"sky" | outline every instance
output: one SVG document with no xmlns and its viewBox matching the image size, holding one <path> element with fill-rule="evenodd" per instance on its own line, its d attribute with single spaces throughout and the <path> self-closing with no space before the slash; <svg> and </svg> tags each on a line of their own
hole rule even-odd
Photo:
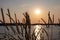
<svg viewBox="0 0 60 40">
<path fill-rule="evenodd" d="M 4 10 L 5 18 L 7 19 L 4 20 L 8 20 L 8 19 L 7 14 L 6 16 L 7 10 L 5 9 L 9 8 L 10 10 L 11 15 L 14 19 L 14 13 L 18 14 L 17 15 L 17 17 L 20 21 L 24 18 L 23 13 L 25 13 L 27 11 L 29 13 L 31 20 L 31 22 L 35 23 L 39 21 L 37 20 L 42 20 L 39 18 L 43 18 L 46 22 L 47 20 L 47 15 L 49 10 L 51 13 L 51 18 L 54 13 L 55 17 L 55 22 L 58 22 L 58 18 L 60 18 L 60 0 L 0 0 L 0 8 L 3 8 Z M 41 10 L 41 14 L 37 15 L 34 13 L 34 10 L 37 9 L 37 8 Z M 1 16 L 1 11 L 0 13 L 0 17 Z M 2 18 L 1 17 L 0 18 L 1 20 Z M 7 18 L 6 18 L 6 17 L 7 17 Z"/>
</svg>

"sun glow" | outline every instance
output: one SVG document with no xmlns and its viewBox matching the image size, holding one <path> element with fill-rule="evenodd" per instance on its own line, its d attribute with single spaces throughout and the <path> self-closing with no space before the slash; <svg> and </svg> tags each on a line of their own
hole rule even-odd
<svg viewBox="0 0 60 40">
<path fill-rule="evenodd" d="M 41 12 L 41 10 L 40 9 L 36 9 L 35 12 L 36 14 L 40 14 Z"/>
</svg>

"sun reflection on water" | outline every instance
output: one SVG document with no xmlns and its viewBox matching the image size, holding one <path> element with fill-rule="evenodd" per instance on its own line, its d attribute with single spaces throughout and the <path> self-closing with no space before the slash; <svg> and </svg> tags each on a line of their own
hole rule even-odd
<svg viewBox="0 0 60 40">
<path fill-rule="evenodd" d="M 35 27 L 35 36 L 37 37 L 36 40 L 40 40 L 40 36 L 41 30 L 41 26 L 37 25 Z"/>
</svg>

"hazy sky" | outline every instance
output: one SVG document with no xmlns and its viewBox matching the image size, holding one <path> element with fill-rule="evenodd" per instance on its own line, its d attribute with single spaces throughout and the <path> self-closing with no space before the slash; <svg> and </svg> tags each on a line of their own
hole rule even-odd
<svg viewBox="0 0 60 40">
<path fill-rule="evenodd" d="M 25 12 L 28 11 L 29 14 L 29 13 L 32 21 L 34 21 L 34 22 L 41 19 L 40 18 L 44 18 L 44 19 L 47 19 L 47 13 L 48 13 L 48 11 L 51 11 L 51 13 L 52 15 L 54 14 L 55 15 L 55 22 L 57 22 L 58 18 L 60 18 L 60 0 L 0 0 L 0 8 L 3 8 L 4 9 L 4 12 L 6 16 L 7 10 L 6 9 L 9 8 L 12 16 L 15 16 L 13 15 L 14 14 L 14 11 L 18 16 L 17 15 L 18 19 L 22 20 L 23 16 L 22 13 L 23 13 Z M 37 15 L 34 15 L 34 11 L 36 8 L 39 8 L 42 11 L 41 14 L 38 16 Z M 35 16 L 37 16 L 36 18 Z M 1 13 L 0 13 L 1 14 Z M 0 16 L 1 16 L 1 15 Z M 34 16 L 34 17 L 33 17 Z M 51 16 L 52 17 L 52 16 Z M 46 20 L 47 21 L 47 20 Z"/>
</svg>

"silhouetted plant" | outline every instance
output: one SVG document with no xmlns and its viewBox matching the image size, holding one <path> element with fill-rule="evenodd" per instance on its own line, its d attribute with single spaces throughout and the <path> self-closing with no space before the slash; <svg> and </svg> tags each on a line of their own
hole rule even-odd
<svg viewBox="0 0 60 40">
<path fill-rule="evenodd" d="M 15 15 L 15 20 L 17 31 L 20 35 L 19 27 L 18 29 L 18 25 L 17 22 L 18 24 L 17 20 L 18 22 L 16 15 L 17 14 L 13 14 Z"/>
<path fill-rule="evenodd" d="M 7 15 L 10 15 L 8 16 L 9 18 L 10 23 L 12 23 L 11 17 L 9 9 L 7 9 L 8 13 Z M 15 34 L 15 31 L 13 27 L 11 25 L 10 27 Z"/>
<path fill-rule="evenodd" d="M 4 12 L 3 14 L 3 9 L 1 7 L 1 11 L 3 23 L 5 23 Z M 4 26 L 7 28 L 8 31 L 10 29 L 6 26 Z"/>
<path fill-rule="evenodd" d="M 30 18 L 30 17 L 28 13 L 26 12 L 27 13 L 23 14 L 26 20 L 26 25 L 25 29 L 26 33 L 25 31 L 26 40 L 30 40 L 31 38 L 31 27 L 30 23 L 31 25 Z M 28 30 L 27 31 L 27 29 L 28 29 Z M 27 34 L 27 35 L 26 36 L 26 34 Z"/>
</svg>

